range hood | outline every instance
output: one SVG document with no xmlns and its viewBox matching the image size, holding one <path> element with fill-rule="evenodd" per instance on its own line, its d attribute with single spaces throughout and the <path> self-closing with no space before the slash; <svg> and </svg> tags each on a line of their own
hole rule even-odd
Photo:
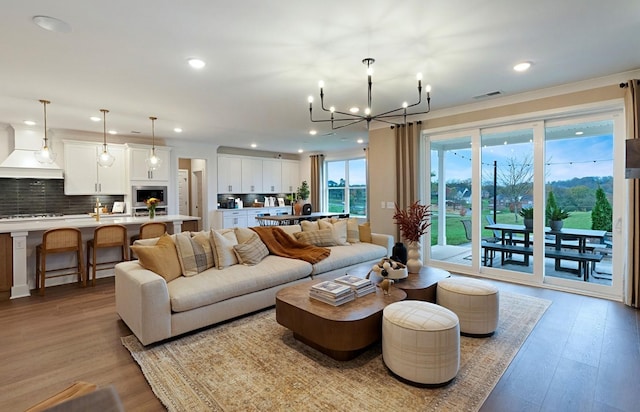
<svg viewBox="0 0 640 412">
<path fill-rule="evenodd" d="M 63 169 L 58 166 L 55 162 L 51 164 L 41 164 L 36 159 L 35 154 L 42 146 L 42 138 L 43 132 L 25 128 L 18 126 L 11 126 L 6 128 L 6 137 L 0 137 L 4 146 L 0 149 L 0 153 L 4 153 L 6 157 L 0 164 L 0 178 L 24 178 L 47 179 L 63 179 Z"/>
</svg>

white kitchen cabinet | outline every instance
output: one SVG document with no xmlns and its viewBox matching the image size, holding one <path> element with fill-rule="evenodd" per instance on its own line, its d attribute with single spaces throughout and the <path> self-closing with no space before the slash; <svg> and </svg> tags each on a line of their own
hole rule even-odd
<svg viewBox="0 0 640 412">
<path fill-rule="evenodd" d="M 281 165 L 281 171 L 282 181 L 281 186 L 282 192 L 287 193 L 292 193 L 296 191 L 301 182 L 299 180 L 299 161 L 282 160 Z"/>
<path fill-rule="evenodd" d="M 155 170 L 149 170 L 147 166 L 146 160 L 150 155 L 152 147 L 134 146 L 129 146 L 129 157 L 130 171 L 129 178 L 131 181 L 146 182 L 165 182 L 169 181 L 171 163 L 170 162 L 170 149 L 156 146 L 155 151 L 156 155 L 162 160 L 161 166 Z"/>
<path fill-rule="evenodd" d="M 215 221 L 213 227 L 215 229 L 222 229 L 240 227 L 247 227 L 248 224 L 247 219 L 247 213 L 245 209 L 230 209 L 228 210 L 219 210 L 216 212 Z"/>
<path fill-rule="evenodd" d="M 251 227 L 260 226 L 259 222 L 255 219 L 256 217 L 265 213 L 270 213 L 264 208 L 248 208 L 250 209 L 246 209 L 247 223 L 247 227 Z"/>
<path fill-rule="evenodd" d="M 242 189 L 242 159 L 238 157 L 218 156 L 218 193 L 240 193 Z"/>
<path fill-rule="evenodd" d="M 262 172 L 263 174 L 262 166 L 263 160 L 258 158 L 241 158 L 241 174 L 242 176 L 241 193 L 263 193 L 262 178 Z"/>
<path fill-rule="evenodd" d="M 264 193 L 282 193 L 282 161 L 278 160 L 268 159 L 264 159 L 262 162 L 262 185 Z"/>
<path fill-rule="evenodd" d="M 95 143 L 64 141 L 64 167 L 65 171 L 64 190 L 66 195 L 92 195 L 96 194 L 115 195 L 123 195 L 128 193 L 126 178 L 126 155 L 125 146 L 109 144 L 108 149 L 115 159 L 114 164 L 107 168 L 100 167 L 97 163 L 97 157 L 103 148 L 102 144 Z"/>
</svg>

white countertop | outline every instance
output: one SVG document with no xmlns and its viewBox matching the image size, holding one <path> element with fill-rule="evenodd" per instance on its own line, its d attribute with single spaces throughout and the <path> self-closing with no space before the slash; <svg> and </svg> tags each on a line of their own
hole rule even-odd
<svg viewBox="0 0 640 412">
<path fill-rule="evenodd" d="M 19 232 L 43 231 L 54 228 L 63 227 L 89 228 L 109 224 L 139 225 L 150 221 L 149 217 L 145 216 L 135 217 L 128 215 L 119 216 L 115 215 L 102 215 L 99 221 L 88 215 L 71 215 L 56 217 L 50 217 L 8 220 L 4 221 L 0 221 L 0 233 Z M 198 217 L 183 215 L 156 215 L 154 221 L 165 222 L 200 220 Z"/>
</svg>

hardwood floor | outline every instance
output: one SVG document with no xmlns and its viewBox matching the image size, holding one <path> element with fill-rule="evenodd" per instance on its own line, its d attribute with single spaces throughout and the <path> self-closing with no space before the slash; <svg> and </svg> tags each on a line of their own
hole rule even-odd
<svg viewBox="0 0 640 412">
<path fill-rule="evenodd" d="M 640 312 L 619 303 L 560 292 L 498 282 L 494 282 L 502 289 L 544 298 L 553 302 L 480 410 L 488 411 L 637 411 L 640 404 L 640 339 L 639 334 Z M 131 333 L 115 312 L 113 278 L 99 279 L 96 287 L 79 288 L 76 284 L 47 288 L 46 295 L 0 302 L 0 346 L 3 352 L 0 367 L 0 411 L 20 411 L 56 393 L 78 380 L 94 383 L 100 387 L 114 384 L 127 411 L 163 411 L 163 407 L 152 392 L 137 365 L 120 342 L 120 337 Z"/>
</svg>

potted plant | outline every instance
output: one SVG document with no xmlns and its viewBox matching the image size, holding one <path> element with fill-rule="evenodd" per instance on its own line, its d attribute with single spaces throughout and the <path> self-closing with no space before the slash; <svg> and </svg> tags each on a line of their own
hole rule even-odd
<svg viewBox="0 0 640 412">
<path fill-rule="evenodd" d="M 305 201 L 308 199 L 310 192 L 309 186 L 306 180 L 301 182 L 301 184 L 297 189 L 296 196 L 297 194 L 297 200 L 300 200 Z"/>
<path fill-rule="evenodd" d="M 569 217 L 570 215 L 568 212 L 560 207 L 556 207 L 549 210 L 549 216 L 548 214 L 549 222 L 552 231 L 560 231 L 563 226 L 563 220 Z"/>
<path fill-rule="evenodd" d="M 309 186 L 306 180 L 301 182 L 301 185 L 297 188 L 296 195 L 296 201 L 293 206 L 294 210 L 294 215 L 301 215 L 302 209 L 304 204 L 308 198 L 310 193 Z"/>
<path fill-rule="evenodd" d="M 533 229 L 533 221 L 534 211 L 533 207 L 529 208 L 522 208 L 519 213 L 520 216 L 523 217 L 525 229 Z"/>
</svg>

